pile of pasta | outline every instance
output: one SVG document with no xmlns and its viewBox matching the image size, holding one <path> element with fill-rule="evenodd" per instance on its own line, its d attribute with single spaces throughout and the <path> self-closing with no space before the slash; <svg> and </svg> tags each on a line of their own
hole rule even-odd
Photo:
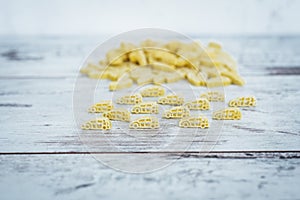
<svg viewBox="0 0 300 200">
<path fill-rule="evenodd" d="M 185 79 L 191 84 L 195 86 L 214 87 L 226 86 L 231 84 L 243 86 L 244 82 L 237 70 L 237 63 L 229 54 L 222 49 L 221 45 L 215 42 L 211 42 L 205 47 L 196 42 L 186 43 L 179 41 L 173 41 L 166 43 L 158 42 L 150 40 L 145 40 L 138 45 L 122 42 L 119 48 L 113 49 L 107 52 L 105 59 L 96 64 L 89 63 L 88 65 L 81 69 L 81 73 L 86 74 L 88 77 L 98 79 L 110 79 L 109 90 L 117 90 L 130 87 L 135 83 L 139 85 L 154 83 L 158 85 L 166 83 L 170 83 Z"/>
</svg>

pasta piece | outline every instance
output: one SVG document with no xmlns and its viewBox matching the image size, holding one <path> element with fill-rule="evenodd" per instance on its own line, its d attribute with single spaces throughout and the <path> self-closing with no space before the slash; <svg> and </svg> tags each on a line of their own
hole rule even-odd
<svg viewBox="0 0 300 200">
<path fill-rule="evenodd" d="M 163 87 L 153 86 L 142 90 L 141 93 L 142 97 L 154 97 L 163 96 L 165 93 L 165 89 Z"/>
<path fill-rule="evenodd" d="M 137 104 L 132 107 L 131 112 L 133 114 L 150 114 L 154 113 L 157 114 L 158 112 L 158 106 L 156 102 L 143 102 L 138 104 Z"/>
<path fill-rule="evenodd" d="M 188 117 L 184 118 L 179 121 L 179 126 L 183 128 L 200 128 L 204 129 L 205 128 L 209 128 L 209 125 L 208 118 L 203 116 L 197 116 L 199 117 L 193 116 Z"/>
<path fill-rule="evenodd" d="M 164 76 L 160 75 L 155 75 L 153 78 L 153 83 L 157 85 L 160 85 L 166 82 L 164 81 L 166 80 Z"/>
<path fill-rule="evenodd" d="M 191 73 L 191 72 L 187 74 L 187 78 L 190 83 L 195 86 L 206 86 L 206 82 L 203 76 L 202 77 L 200 73 L 196 74 L 197 73 Z"/>
<path fill-rule="evenodd" d="M 126 62 L 127 57 L 123 52 L 117 49 L 118 50 L 112 50 L 108 52 L 107 52 L 106 56 L 107 60 L 110 65 L 120 65 L 124 63 L 125 60 Z"/>
<path fill-rule="evenodd" d="M 175 70 L 175 66 L 170 65 L 159 62 L 152 62 L 151 64 L 152 68 L 158 70 L 168 72 L 173 72 Z"/>
<path fill-rule="evenodd" d="M 131 62 L 136 63 L 141 66 L 147 65 L 147 60 L 145 55 L 143 51 L 141 50 L 138 50 L 134 51 L 129 54 L 129 58 Z"/>
<path fill-rule="evenodd" d="M 109 86 L 109 90 L 112 91 L 119 90 L 131 87 L 133 85 L 133 81 L 130 79 L 124 79 L 120 81 L 114 81 L 110 82 Z"/>
<path fill-rule="evenodd" d="M 225 109 L 224 109 L 217 111 L 213 113 L 213 117 L 212 118 L 216 120 L 240 120 L 242 116 L 241 111 L 237 108 L 227 108 Z"/>
<path fill-rule="evenodd" d="M 88 112 L 93 113 L 100 113 L 105 111 L 109 111 L 113 109 L 113 106 L 112 101 L 106 100 L 102 101 L 101 101 L 95 104 L 88 109 Z"/>
<path fill-rule="evenodd" d="M 211 92 L 207 92 L 200 95 L 200 98 L 205 98 L 209 100 L 207 101 L 216 102 L 223 102 L 225 100 L 225 96 L 224 93 L 217 91 L 209 91 Z"/>
<path fill-rule="evenodd" d="M 131 43 L 129 43 L 121 42 L 120 46 L 120 50 L 123 52 L 128 53 L 138 48 L 137 46 Z"/>
<path fill-rule="evenodd" d="M 222 71 L 221 74 L 223 76 L 230 78 L 233 84 L 239 85 L 242 86 L 245 84 L 244 80 L 239 76 L 238 75 L 228 71 Z"/>
<path fill-rule="evenodd" d="M 91 120 L 85 123 L 81 126 L 81 129 L 86 130 L 107 130 L 112 128 L 112 124 L 110 120 L 107 118 L 101 117 L 103 118 L 99 118 L 92 120 Z"/>
<path fill-rule="evenodd" d="M 153 82 L 153 78 L 152 74 L 147 76 L 142 76 L 138 78 L 136 82 L 138 85 L 142 85 L 149 84 Z"/>
<path fill-rule="evenodd" d="M 229 106 L 232 107 L 247 107 L 256 106 L 256 98 L 252 96 L 247 96 L 249 97 L 241 97 L 233 99 L 229 102 Z"/>
<path fill-rule="evenodd" d="M 183 78 L 179 73 L 175 72 L 171 73 L 165 73 L 165 77 L 166 83 L 169 83 L 176 82 L 182 79 Z"/>
<path fill-rule="evenodd" d="M 134 68 L 131 72 L 130 70 L 130 77 L 135 81 L 141 77 L 146 76 L 152 76 L 152 71 L 151 67 L 147 66 L 143 66 L 145 67 L 138 67 Z"/>
<path fill-rule="evenodd" d="M 217 77 L 208 79 L 207 82 L 207 86 L 208 88 L 217 87 L 221 87 L 226 86 L 231 84 L 231 80 L 230 78 L 221 76 L 222 77 Z"/>
<path fill-rule="evenodd" d="M 113 109 L 109 111 L 104 112 L 102 115 L 102 116 L 107 118 L 111 120 L 123 121 L 128 122 L 130 121 L 130 112 L 128 110 L 121 108 L 115 108 L 117 109 Z"/>
<path fill-rule="evenodd" d="M 142 117 L 135 120 L 130 123 L 129 126 L 130 129 L 158 129 L 159 127 L 159 123 L 158 118 L 157 118 L 153 116 L 145 116 L 147 117 Z"/>
<path fill-rule="evenodd" d="M 161 97 L 158 99 L 158 103 L 160 104 L 169 105 L 182 105 L 184 102 L 184 98 L 176 95 L 166 95 L 168 96 Z"/>
<path fill-rule="evenodd" d="M 126 95 L 117 99 L 116 103 L 121 104 L 138 104 L 142 102 L 142 96 L 139 94 L 134 94 L 132 95 Z"/>
<path fill-rule="evenodd" d="M 209 101 L 208 100 L 204 98 L 201 98 L 193 101 L 187 102 L 183 105 L 185 106 L 191 110 L 208 110 L 210 107 Z"/>
<path fill-rule="evenodd" d="M 219 43 L 215 42 L 209 42 L 208 45 L 209 48 L 218 49 L 216 50 L 221 50 L 222 48 L 222 47 Z"/>
<path fill-rule="evenodd" d="M 149 55 L 156 60 L 166 64 L 169 65 L 174 65 L 176 64 L 177 56 L 172 53 L 166 51 L 162 49 L 156 49 L 158 50 L 153 50 Z"/>
<path fill-rule="evenodd" d="M 183 106 L 178 106 L 174 107 L 170 109 L 165 111 L 163 115 L 163 117 L 168 119 L 175 118 L 181 118 L 186 117 L 190 115 L 190 111 L 187 107 Z"/>
</svg>

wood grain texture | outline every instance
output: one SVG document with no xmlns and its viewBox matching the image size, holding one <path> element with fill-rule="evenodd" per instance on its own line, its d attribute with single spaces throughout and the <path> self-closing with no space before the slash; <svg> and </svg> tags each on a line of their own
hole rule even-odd
<svg viewBox="0 0 300 200">
<path fill-rule="evenodd" d="M 240 64 L 239 70 L 247 82 L 245 87 L 230 86 L 225 88 L 227 100 L 241 94 L 256 95 L 259 105 L 253 109 L 243 110 L 243 120 L 224 123 L 221 133 L 200 131 L 196 135 L 186 132 L 179 134 L 175 131 L 166 131 L 154 137 L 144 132 L 125 134 L 121 129 L 114 129 L 108 134 L 88 132 L 80 134 L 74 122 L 73 110 L 73 91 L 80 64 L 88 53 L 100 42 L 98 38 L 23 37 L 0 37 L 0 168 L 0 199 L 130 199 L 260 199 L 297 199 L 299 195 L 298 188 L 300 177 L 299 163 L 300 153 L 300 123 L 298 115 L 300 110 L 299 101 L 300 37 L 260 37 L 213 38 L 222 42 L 227 50 L 237 57 Z M 156 163 L 157 159 L 166 163 L 159 163 L 162 169 L 150 173 L 136 174 L 120 172 L 117 167 L 125 163 L 130 170 L 132 160 L 141 157 L 146 160 L 144 164 Z M 80 76 L 84 87 L 89 88 L 96 85 L 95 81 Z M 175 126 L 177 122 L 171 120 L 169 126 Z M 85 112 L 85 103 L 78 112 Z M 173 145 L 168 144 L 172 139 L 176 141 Z M 205 42 L 211 38 L 200 38 Z"/>
<path fill-rule="evenodd" d="M 117 151 L 110 147 L 115 146 L 122 148 L 118 151 L 133 151 L 158 150 L 169 138 L 182 137 L 179 141 L 183 141 L 189 144 L 194 141 L 193 145 L 189 149 L 193 151 L 201 149 L 203 145 L 208 145 L 217 150 L 299 150 L 300 138 L 298 113 L 300 97 L 298 87 L 295 83 L 300 81 L 299 76 L 245 76 L 249 84 L 243 88 L 232 86 L 225 88 L 227 100 L 236 96 L 240 93 L 255 95 L 258 100 L 258 107 L 244 110 L 242 121 L 234 121 L 224 122 L 221 134 L 212 131 L 208 133 L 201 130 L 196 135 L 192 132 L 181 133 L 169 131 L 164 132 L 156 137 L 148 137 L 148 133 L 138 132 L 136 140 L 117 127 L 126 128 L 126 123 L 120 124 L 114 123 L 114 129 L 108 134 L 96 132 L 79 132 L 74 122 L 72 107 L 72 100 L 74 80 L 70 79 L 10 79 L 0 80 L 1 87 L 0 112 L 6 114 L 0 116 L 1 123 L 0 152 L 29 151 L 84 151 L 83 143 L 87 144 L 91 151 Z M 171 146 L 165 150 L 185 150 L 187 145 L 175 147 Z M 92 103 L 85 103 L 80 111 L 85 114 L 87 106 Z M 176 126 L 177 120 L 164 120 Z M 84 121 L 95 116 L 86 114 Z M 93 80 L 86 79 L 87 84 L 92 83 Z M 204 113 L 210 117 L 211 112 Z M 102 141 L 109 139 L 109 143 Z"/>
<path fill-rule="evenodd" d="M 0 166 L 2 170 L 0 172 L 0 189 L 1 199 L 86 199 L 146 199 L 297 199 L 299 196 L 298 190 L 300 171 L 300 159 L 282 159 L 276 158 L 268 159 L 264 158 L 254 159 L 246 159 L 194 158 L 190 157 L 181 159 L 169 166 L 156 172 L 144 174 L 131 174 L 119 172 L 102 165 L 88 155 L 21 155 L 12 155 L 10 156 L 0 156 Z"/>
</svg>

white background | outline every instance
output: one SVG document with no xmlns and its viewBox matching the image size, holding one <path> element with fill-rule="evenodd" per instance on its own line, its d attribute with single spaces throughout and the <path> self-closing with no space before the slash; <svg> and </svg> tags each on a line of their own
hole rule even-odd
<svg viewBox="0 0 300 200">
<path fill-rule="evenodd" d="M 114 34 L 138 28 L 147 27 L 164 28 L 182 32 L 188 34 L 241 35 L 296 35 L 300 33 L 300 11 L 300 1 L 294 0 L 206 0 L 168 0 L 164 1 L 160 0 L 149 0 L 145 1 L 131 0 L 122 1 L 76 0 L 0 0 L 0 35 L 77 35 Z"/>
</svg>

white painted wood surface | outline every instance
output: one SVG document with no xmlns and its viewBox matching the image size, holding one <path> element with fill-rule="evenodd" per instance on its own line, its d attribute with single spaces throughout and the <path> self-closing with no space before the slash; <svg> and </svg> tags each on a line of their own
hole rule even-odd
<svg viewBox="0 0 300 200">
<path fill-rule="evenodd" d="M 206 132 L 201 132 L 194 137 L 188 134 L 177 138 L 178 145 L 162 148 L 166 141 L 175 136 L 174 132 L 165 132 L 157 137 L 153 137 L 140 133 L 139 138 L 135 140 L 116 130 L 110 134 L 88 133 L 88 140 L 84 145 L 74 123 L 72 107 L 73 88 L 80 63 L 88 52 L 98 43 L 97 38 L 2 38 L 0 40 L 0 141 L 0 185 L 1 199 L 37 198 L 78 199 L 87 198 L 92 199 L 105 198 L 116 199 L 123 197 L 134 199 L 142 197 L 148 199 L 158 198 L 181 199 L 185 197 L 196 198 L 239 199 L 244 198 L 255 199 L 259 198 L 272 199 L 298 199 L 300 145 L 299 118 L 299 110 L 300 38 L 219 38 L 227 49 L 235 55 L 241 63 L 240 72 L 246 79 L 247 85 L 242 88 L 231 86 L 226 89 L 226 94 L 229 99 L 241 93 L 255 95 L 258 99 L 258 107 L 243 112 L 243 120 L 235 122 L 225 122 L 221 135 L 212 133 L 207 137 Z M 96 152 L 109 161 L 115 158 L 133 158 L 139 155 L 152 155 L 147 152 L 160 152 L 159 156 L 177 162 L 154 173 L 136 175 L 115 171 L 101 164 L 88 155 L 89 151 Z M 178 142 L 194 143 L 187 149 Z M 94 84 L 92 80 L 81 77 L 87 85 Z M 202 156 L 195 154 L 202 150 L 210 150 Z M 178 160 L 183 151 L 184 155 Z M 204 42 L 210 38 L 203 38 Z M 106 143 L 108 136 L 110 143 Z"/>
<path fill-rule="evenodd" d="M 299 199 L 299 193 L 298 189 L 300 172 L 300 159 L 258 158 L 260 159 L 228 159 L 206 158 L 183 158 L 177 161 L 173 164 L 165 168 L 152 173 L 142 174 L 130 174 L 116 171 L 107 167 L 96 161 L 89 155 L 2 155 L 0 158 L 0 178 L 1 199 L 12 199 L 16 200 L 29 199 L 70 199 L 74 200 L 85 199 L 158 199 L 230 199 Z"/>
</svg>

